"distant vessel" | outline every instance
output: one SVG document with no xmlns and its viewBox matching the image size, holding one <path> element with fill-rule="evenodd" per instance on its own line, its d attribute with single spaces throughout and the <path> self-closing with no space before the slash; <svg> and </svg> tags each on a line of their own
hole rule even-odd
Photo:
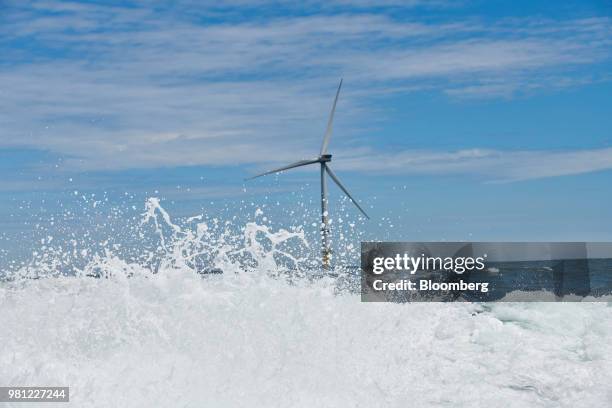
<svg viewBox="0 0 612 408">
<path fill-rule="evenodd" d="M 329 226 L 327 188 L 327 181 L 325 175 L 326 172 L 330 177 L 347 196 L 366 218 L 369 219 L 368 215 L 343 185 L 335 174 L 331 169 L 329 165 L 333 156 L 327 153 L 328 145 L 332 134 L 333 122 L 336 106 L 343 81 L 341 78 L 333 104 L 328 121 L 319 156 L 312 159 L 303 160 L 275 169 L 268 171 L 246 179 L 249 180 L 266 175 L 272 174 L 299 167 L 317 163 L 320 163 L 321 191 L 321 208 L 322 258 L 322 265 L 324 269 L 329 269 L 331 265 L 331 249 L 329 235 L 330 233 Z"/>
</svg>

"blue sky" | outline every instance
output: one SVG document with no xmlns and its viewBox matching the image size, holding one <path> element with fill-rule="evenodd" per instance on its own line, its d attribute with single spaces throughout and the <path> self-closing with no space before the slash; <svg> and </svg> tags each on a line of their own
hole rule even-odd
<svg viewBox="0 0 612 408">
<path fill-rule="evenodd" d="M 608 1 L 343 1 L 244 1 L 178 2 L 112 1 L 103 2 L 1 1 L 0 26 L 0 181 L 0 220 L 6 244 L 31 227 L 28 217 L 74 206 L 72 192 L 105 195 L 119 203 L 128 195 L 141 206 L 145 197 L 158 194 L 179 215 L 243 201 L 295 203 L 297 191 L 302 200 L 316 199 L 318 176 L 314 168 L 244 184 L 241 179 L 265 168 L 317 155 L 338 79 L 344 78 L 331 145 L 336 173 L 371 212 L 375 221 L 362 224 L 367 238 L 378 239 L 427 240 L 451 239 L 498 240 L 611 240 L 612 118 L 612 4 Z M 332 200 L 341 199 L 334 189 Z"/>
</svg>

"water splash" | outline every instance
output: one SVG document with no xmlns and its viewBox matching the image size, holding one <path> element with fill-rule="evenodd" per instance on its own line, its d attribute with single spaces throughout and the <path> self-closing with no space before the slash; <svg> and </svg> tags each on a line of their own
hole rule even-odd
<svg viewBox="0 0 612 408">
<path fill-rule="evenodd" d="M 194 273 L 203 273 L 220 270 L 226 273 L 252 272 L 278 275 L 290 271 L 297 275 L 305 270 L 316 268 L 317 259 L 312 256 L 312 251 L 302 226 L 273 230 L 270 226 L 251 221 L 242 226 L 226 221 L 199 215 L 180 220 L 174 220 L 161 204 L 159 198 L 146 199 L 144 212 L 136 225 L 128 225 L 122 235 L 137 235 L 136 249 L 127 247 L 124 243 L 113 242 L 115 237 L 108 237 L 93 245 L 88 241 L 80 248 L 78 241 L 72 240 L 52 245 L 53 238 L 42 239 L 40 248 L 33 252 L 31 259 L 10 274 L 5 273 L 10 279 L 23 278 L 32 279 L 63 276 L 90 276 L 107 278 L 120 274 L 130 277 L 136 274 L 174 273 L 171 271 L 188 271 Z M 256 216 L 262 213 L 258 208 Z"/>
<path fill-rule="evenodd" d="M 309 279 L 284 279 L 295 270 L 311 274 L 313 245 L 302 227 L 283 229 L 252 220 L 243 224 L 204 215 L 174 219 L 155 197 L 146 201 L 144 213 L 125 225 L 125 236 L 80 241 L 68 233 L 64 238 L 45 234 L 32 261 L 20 267 L 18 275 L 27 278 L 0 281 L 0 384 L 17 385 L 55 384 L 71 386 L 71 406 L 88 407 L 213 406 L 217 407 L 256 406 L 298 407 L 403 406 L 408 400 L 412 406 L 494 406 L 502 399 L 508 407 L 541 406 L 609 406 L 612 377 L 612 315 L 609 303 L 570 304 L 542 303 L 516 304 L 365 304 L 351 291 L 338 291 L 334 278 Z M 227 273 L 202 277 L 196 272 L 211 267 L 220 267 Z M 131 236 L 139 243 L 134 253 L 124 242 Z M 254 216 L 262 222 L 263 212 Z"/>
</svg>

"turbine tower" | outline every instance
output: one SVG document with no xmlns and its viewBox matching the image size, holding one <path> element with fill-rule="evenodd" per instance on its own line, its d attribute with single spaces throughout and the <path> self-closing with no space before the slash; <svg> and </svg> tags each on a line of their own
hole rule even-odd
<svg viewBox="0 0 612 408">
<path fill-rule="evenodd" d="M 328 206 L 326 173 L 336 184 L 367 219 L 369 219 L 369 217 L 340 181 L 329 165 L 333 156 L 327 153 L 328 146 L 332 133 L 335 110 L 342 84 L 341 80 L 335 97 L 328 121 L 319 156 L 315 158 L 307 160 L 303 160 L 272 170 L 257 175 L 246 179 L 249 180 L 259 177 L 299 167 L 318 163 L 320 167 L 321 197 L 321 225 L 322 247 L 322 264 L 324 269 L 329 269 L 331 261 L 331 251 L 329 235 L 330 233 L 329 227 Z"/>
</svg>

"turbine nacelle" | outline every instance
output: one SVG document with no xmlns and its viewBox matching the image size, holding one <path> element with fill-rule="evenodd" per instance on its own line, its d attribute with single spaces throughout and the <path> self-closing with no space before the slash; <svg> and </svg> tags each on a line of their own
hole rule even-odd
<svg viewBox="0 0 612 408">
<path fill-rule="evenodd" d="M 324 154 L 319 157 L 319 162 L 323 163 L 330 162 L 331 162 L 332 156 L 331 154 Z"/>
</svg>

